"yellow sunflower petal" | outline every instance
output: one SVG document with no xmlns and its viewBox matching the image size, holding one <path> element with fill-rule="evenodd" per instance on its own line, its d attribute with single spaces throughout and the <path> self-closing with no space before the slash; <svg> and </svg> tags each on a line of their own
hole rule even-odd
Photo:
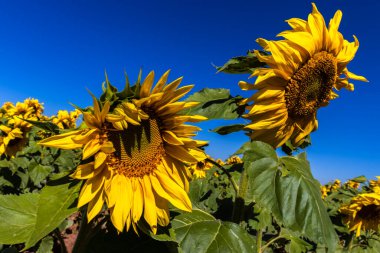
<svg viewBox="0 0 380 253">
<path fill-rule="evenodd" d="M 38 144 L 43 146 L 59 148 L 64 149 L 73 149 L 80 148 L 84 145 L 78 144 L 73 141 L 72 138 L 82 133 L 83 130 L 76 130 L 78 131 L 73 131 L 66 133 L 58 135 L 53 136 L 40 141 Z"/>
</svg>

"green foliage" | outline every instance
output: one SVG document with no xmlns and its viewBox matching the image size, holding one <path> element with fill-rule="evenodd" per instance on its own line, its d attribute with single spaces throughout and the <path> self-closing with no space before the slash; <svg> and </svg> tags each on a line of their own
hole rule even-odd
<svg viewBox="0 0 380 253">
<path fill-rule="evenodd" d="M 285 248 L 287 252 L 292 253 L 299 253 L 306 252 L 311 249 L 312 249 L 312 245 L 303 240 L 296 234 L 288 230 L 283 228 L 280 233 L 280 237 L 282 237 L 285 239 L 289 240 L 289 242 L 286 246 Z"/>
<path fill-rule="evenodd" d="M 235 125 L 222 126 L 214 129 L 210 131 L 215 132 L 221 135 L 226 135 L 230 133 L 240 131 L 244 129 L 245 125 L 243 124 L 233 124 Z"/>
<path fill-rule="evenodd" d="M 0 243 L 5 244 L 14 244 L 18 243 L 25 242 L 29 239 L 31 231 L 33 230 L 35 222 L 35 217 L 37 212 L 37 208 L 39 199 L 39 194 L 35 193 L 28 193 L 17 196 L 15 195 L 0 195 L 0 217 L 3 217 L 0 226 L 0 234 L 2 235 L 0 239 Z"/>
<path fill-rule="evenodd" d="M 227 175 L 215 166 L 207 172 L 206 178 L 202 179 L 193 180 L 190 184 L 189 196 L 194 206 L 205 211 L 213 214 L 217 213 L 218 218 L 225 218 L 231 215 L 227 212 L 232 210 L 232 201 L 235 195 L 233 187 Z M 237 165 L 224 166 L 236 181 L 240 178 L 240 172 L 242 169 L 242 164 L 235 164 Z M 215 176 L 216 173 L 219 176 Z"/>
<path fill-rule="evenodd" d="M 199 102 L 199 105 L 189 109 L 183 111 L 183 114 L 197 115 L 201 115 L 206 117 L 209 119 L 235 119 L 239 117 L 243 114 L 245 109 L 243 105 L 239 105 L 239 102 L 243 99 L 240 96 L 232 97 L 228 89 L 213 89 L 205 88 L 198 92 L 194 93 L 185 100 L 187 102 Z"/>
<path fill-rule="evenodd" d="M 309 135 L 304 138 L 304 141 L 300 146 L 296 147 L 295 148 L 289 140 L 285 142 L 286 143 L 282 145 L 281 148 L 284 153 L 288 155 L 292 155 L 293 153 L 297 152 L 301 149 L 304 149 L 311 145 L 311 139 L 310 135 Z"/>
<path fill-rule="evenodd" d="M 25 121 L 31 124 L 36 127 L 48 132 L 54 133 L 58 133 L 59 131 L 59 127 L 53 123 L 49 121 L 37 121 L 25 119 L 22 119 Z"/>
<path fill-rule="evenodd" d="M 48 236 L 42 239 L 38 249 L 36 253 L 49 253 L 53 251 L 53 246 L 54 242 L 52 237 L 50 236 Z"/>
<path fill-rule="evenodd" d="M 51 179 L 57 179 L 66 175 L 72 171 L 79 164 L 80 158 L 80 153 L 76 150 L 60 150 L 53 148 L 48 148 L 38 145 L 38 143 L 47 133 L 34 126 L 28 134 L 29 141 L 28 141 L 27 145 L 12 158 L 7 158 L 3 157 L 0 161 L 0 191 L 4 194 L 19 194 L 39 190 Z"/>
<path fill-rule="evenodd" d="M 229 222 L 224 222 L 217 220 L 209 214 L 200 210 L 193 210 L 193 213 L 184 213 L 177 216 L 172 220 L 172 228 L 175 232 L 175 235 L 182 252 L 198 252 L 200 253 L 229 252 L 233 253 L 238 252 L 253 252 L 255 243 L 252 236 L 251 236 L 243 229 L 236 224 Z"/>
<path fill-rule="evenodd" d="M 222 72 L 231 74 L 235 74 L 252 73 L 255 69 L 261 67 L 263 67 L 267 64 L 260 62 L 257 58 L 257 57 L 253 51 L 248 51 L 247 55 L 246 56 L 242 56 L 234 57 L 228 60 L 224 65 L 219 67 L 215 66 L 218 71 L 218 72 Z M 266 53 L 262 52 L 260 52 L 264 54 Z"/>
<path fill-rule="evenodd" d="M 250 146 L 257 146 L 265 147 L 256 151 L 255 149 L 245 149 L 244 156 L 244 161 L 247 165 L 247 171 L 249 178 L 250 188 L 254 197 L 255 201 L 266 209 L 270 210 L 278 222 L 287 228 L 300 233 L 317 243 L 326 244 L 330 252 L 334 252 L 337 242 L 337 237 L 330 219 L 321 198 L 320 187 L 318 181 L 314 179 L 310 171 L 309 164 L 303 155 L 296 157 L 286 157 L 278 158 L 274 156 L 274 151 L 270 152 L 268 146 L 262 143 L 254 142 Z"/>
<path fill-rule="evenodd" d="M 0 195 L 0 217 L 8 217 L 0 223 L 0 243 L 5 244 L 10 244 L 25 243 L 25 249 L 34 245 L 41 239 L 61 224 L 64 219 L 77 210 L 75 202 L 78 196 L 80 184 L 67 183 L 57 185 L 45 186 L 40 193 L 27 193 L 19 195 Z"/>
</svg>

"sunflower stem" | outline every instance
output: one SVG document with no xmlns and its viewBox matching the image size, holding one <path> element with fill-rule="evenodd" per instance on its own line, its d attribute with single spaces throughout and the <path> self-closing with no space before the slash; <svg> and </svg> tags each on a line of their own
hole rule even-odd
<svg viewBox="0 0 380 253">
<path fill-rule="evenodd" d="M 244 219 L 245 201 L 245 197 L 248 186 L 248 176 L 246 172 L 246 170 L 243 170 L 241 174 L 238 190 L 235 200 L 233 208 L 232 219 L 232 221 L 238 223 L 238 224 Z"/>
<path fill-rule="evenodd" d="M 350 252 L 353 247 L 353 244 L 355 236 L 354 232 L 351 232 L 351 234 L 349 242 L 347 248 L 349 252 Z"/>
<path fill-rule="evenodd" d="M 239 195 L 238 194 L 239 189 L 236 183 L 230 173 L 222 166 L 213 160 L 208 158 L 206 158 L 206 161 L 211 163 L 216 166 L 224 172 L 227 176 L 234 189 L 235 193 L 235 196 Z"/>
<path fill-rule="evenodd" d="M 257 232 L 256 239 L 257 253 L 261 253 L 262 251 L 261 244 L 262 246 L 262 239 L 263 233 L 262 229 L 259 229 Z M 265 249 L 265 246 L 264 247 Z"/>
<path fill-rule="evenodd" d="M 60 244 L 61 249 L 61 253 L 66 253 L 68 252 L 64 241 L 62 237 L 62 235 L 59 229 L 57 228 L 56 228 L 53 233 L 55 234 L 58 239 L 58 240 Z"/>
<path fill-rule="evenodd" d="M 282 236 L 278 236 L 272 239 L 261 248 L 261 252 L 264 252 L 265 249 L 276 241 L 284 237 Z"/>
<path fill-rule="evenodd" d="M 77 237 L 75 243 L 73 247 L 72 253 L 76 253 L 85 252 L 85 251 L 87 244 L 87 237 L 86 235 L 88 234 L 90 227 L 87 218 L 87 208 L 85 207 L 81 209 L 81 220 L 79 229 Z"/>
</svg>

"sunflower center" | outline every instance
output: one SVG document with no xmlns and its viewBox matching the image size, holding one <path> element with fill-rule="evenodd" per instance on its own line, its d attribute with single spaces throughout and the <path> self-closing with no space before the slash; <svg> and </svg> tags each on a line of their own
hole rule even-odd
<svg viewBox="0 0 380 253">
<path fill-rule="evenodd" d="M 363 220 L 380 220 L 380 206 L 372 204 L 371 205 L 363 206 L 359 212 L 357 214 L 358 218 L 362 219 Z"/>
<path fill-rule="evenodd" d="M 336 80 L 337 72 L 337 61 L 334 56 L 324 51 L 322 51 L 314 55 L 308 62 L 298 69 L 288 82 L 285 95 L 286 103 L 289 115 L 293 118 L 298 118 L 310 115 L 316 112 L 323 102 L 328 102 L 331 90 Z"/>
<path fill-rule="evenodd" d="M 136 126 L 132 125 L 128 125 L 128 129 L 121 131 L 110 131 L 108 134 L 108 138 L 113 144 L 116 151 L 111 155 L 108 163 L 111 167 L 115 168 L 118 172 L 123 174 L 127 177 L 143 177 L 143 176 L 151 173 L 157 166 L 165 152 L 163 145 L 163 141 L 160 132 L 159 125 L 156 119 L 149 118 L 151 119 L 141 121 L 140 125 Z"/>
</svg>

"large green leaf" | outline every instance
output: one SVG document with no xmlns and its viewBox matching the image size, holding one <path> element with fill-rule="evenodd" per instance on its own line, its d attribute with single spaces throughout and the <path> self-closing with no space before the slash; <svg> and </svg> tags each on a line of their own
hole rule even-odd
<svg viewBox="0 0 380 253">
<path fill-rule="evenodd" d="M 200 102 L 197 106 L 184 111 L 183 114 L 197 115 L 201 115 L 206 117 L 209 119 L 236 119 L 244 113 L 244 105 L 239 105 L 239 101 L 243 98 L 239 96 L 235 97 L 232 97 L 228 89 L 213 89 L 205 88 L 200 91 L 193 94 L 186 99 L 186 102 Z"/>
<path fill-rule="evenodd" d="M 260 62 L 257 58 L 255 54 L 252 52 L 248 52 L 247 56 L 242 56 L 234 57 L 228 60 L 223 66 L 219 67 L 216 66 L 218 72 L 221 72 L 233 74 L 252 73 L 254 70 L 256 68 L 265 66 L 265 63 Z"/>
<path fill-rule="evenodd" d="M 64 219 L 76 211 L 77 211 L 76 202 L 80 188 L 80 184 L 75 182 L 58 185 L 50 186 L 46 186 L 42 189 L 39 200 L 35 226 L 28 240 L 25 244 L 25 248 L 28 248 L 32 246 L 36 243 L 42 238 L 53 230 L 61 224 Z"/>
<path fill-rule="evenodd" d="M 19 195 L 0 195 L 0 217 L 2 217 L 0 224 L 0 243 L 5 244 L 10 244 L 25 243 L 25 249 L 34 245 L 41 239 L 61 224 L 63 220 L 77 210 L 75 203 L 79 192 L 80 184 L 67 183 L 58 185 L 46 186 L 42 189 L 40 193 L 30 193 Z"/>
<path fill-rule="evenodd" d="M 183 252 L 211 253 L 216 253 L 220 252 L 227 253 L 229 252 L 234 253 L 238 252 L 241 253 L 255 252 L 255 242 L 252 236 L 250 235 L 238 225 L 230 222 L 224 222 L 217 220 L 209 214 L 200 210 L 193 210 L 193 213 L 186 213 L 176 216 L 172 221 L 172 229 L 174 229 L 177 241 Z"/>
<path fill-rule="evenodd" d="M 316 242 L 324 244 L 328 247 L 330 252 L 334 252 L 337 242 L 337 236 L 333 226 L 322 200 L 318 181 L 314 179 L 310 171 L 309 165 L 303 154 L 298 157 L 284 157 L 277 161 L 271 157 L 265 157 L 251 162 L 247 168 L 249 177 L 250 189 L 255 200 L 262 206 L 272 212 L 278 222 L 282 224 L 286 227 L 303 235 Z"/>
<path fill-rule="evenodd" d="M 0 224 L 0 244 L 14 244 L 19 243 L 26 242 L 30 236 L 31 231 L 32 231 L 35 224 L 37 210 L 40 195 L 36 193 L 28 193 L 17 196 L 15 195 L 0 195 L 0 215 L 1 219 Z"/>
<path fill-rule="evenodd" d="M 210 131 L 215 132 L 221 135 L 225 135 L 230 133 L 240 131 L 244 129 L 245 125 L 243 124 L 233 124 L 235 125 L 222 126 L 214 129 Z"/>
<path fill-rule="evenodd" d="M 264 142 L 258 141 L 254 141 L 250 142 L 246 142 L 239 150 L 234 153 L 237 154 L 244 154 L 244 160 L 250 161 L 254 161 L 263 158 L 267 157 L 272 159 L 277 160 L 277 156 L 276 152 L 273 148 L 273 147 L 268 144 Z"/>
</svg>

